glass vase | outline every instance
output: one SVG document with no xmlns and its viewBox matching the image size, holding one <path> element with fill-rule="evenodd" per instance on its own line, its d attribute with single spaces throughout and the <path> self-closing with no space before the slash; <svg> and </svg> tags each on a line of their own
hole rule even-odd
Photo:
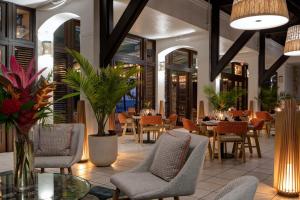
<svg viewBox="0 0 300 200">
<path fill-rule="evenodd" d="M 32 137 L 30 137 L 32 133 L 29 131 L 24 133 L 17 130 L 15 134 L 14 141 L 14 187 L 17 192 L 23 192 L 31 189 L 34 188 L 35 183 L 34 168 L 34 149 Z"/>
</svg>

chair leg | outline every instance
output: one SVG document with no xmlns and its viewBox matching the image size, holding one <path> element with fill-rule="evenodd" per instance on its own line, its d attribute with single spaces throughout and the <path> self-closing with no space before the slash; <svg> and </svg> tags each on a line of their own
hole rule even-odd
<svg viewBox="0 0 300 200">
<path fill-rule="evenodd" d="M 45 173 L 45 168 L 41 168 L 41 173 Z"/>
<path fill-rule="evenodd" d="M 126 134 L 127 130 L 127 123 L 125 123 L 122 133 L 122 137 L 123 136 Z"/>
<path fill-rule="evenodd" d="M 253 152 L 252 147 L 251 140 L 250 136 L 246 136 L 249 150 L 250 154 L 254 153 Z"/>
<path fill-rule="evenodd" d="M 179 200 L 179 197 L 174 197 L 174 200 Z"/>
<path fill-rule="evenodd" d="M 259 142 L 257 133 L 255 132 L 254 131 L 254 135 L 255 143 L 256 147 L 258 156 L 259 158 L 263 157 L 261 155 L 261 151 Z"/>
<path fill-rule="evenodd" d="M 159 198 L 159 200 L 163 200 L 163 198 Z"/>
<path fill-rule="evenodd" d="M 213 143 L 212 152 L 212 160 L 214 160 L 215 154 L 215 145 L 216 139 L 214 135 L 213 139 Z"/>
<path fill-rule="evenodd" d="M 60 173 L 63 174 L 64 174 L 64 168 L 60 168 Z"/>
<path fill-rule="evenodd" d="M 72 174 L 72 168 L 70 167 L 68 167 L 68 172 L 71 176 Z"/>
<path fill-rule="evenodd" d="M 136 143 L 138 141 L 136 131 L 135 125 L 133 123 L 132 125 L 132 129 Z"/>
<path fill-rule="evenodd" d="M 211 159 L 212 161 L 213 153 L 210 140 L 209 138 L 208 148 L 210 161 Z"/>
<path fill-rule="evenodd" d="M 218 159 L 221 163 L 222 160 L 221 155 L 221 142 L 219 138 L 218 141 Z"/>
<path fill-rule="evenodd" d="M 120 192 L 121 191 L 117 188 L 114 193 L 113 196 L 113 200 L 119 200 Z"/>
<path fill-rule="evenodd" d="M 245 141 L 245 137 L 241 144 L 241 149 L 242 147 L 241 151 L 242 149 L 242 156 L 243 162 L 246 162 L 245 147 L 245 143 L 244 145 Z"/>
</svg>

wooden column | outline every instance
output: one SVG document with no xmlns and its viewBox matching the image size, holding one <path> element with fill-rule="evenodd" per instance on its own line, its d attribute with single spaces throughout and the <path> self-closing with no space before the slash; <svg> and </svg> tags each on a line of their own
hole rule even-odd
<svg viewBox="0 0 300 200">
<path fill-rule="evenodd" d="M 205 116 L 204 106 L 204 102 L 202 101 L 200 101 L 199 104 L 197 118 L 199 119 L 203 119 Z"/>
<path fill-rule="evenodd" d="M 77 104 L 77 113 L 78 123 L 81 123 L 85 125 L 84 137 L 83 152 L 81 160 L 81 162 L 84 162 L 88 160 L 89 158 L 88 136 L 87 129 L 86 117 L 85 106 L 85 102 L 83 100 L 79 100 Z"/>
<path fill-rule="evenodd" d="M 162 116 L 166 115 L 165 114 L 164 105 L 164 101 L 160 100 L 159 110 L 159 114 Z"/>
</svg>

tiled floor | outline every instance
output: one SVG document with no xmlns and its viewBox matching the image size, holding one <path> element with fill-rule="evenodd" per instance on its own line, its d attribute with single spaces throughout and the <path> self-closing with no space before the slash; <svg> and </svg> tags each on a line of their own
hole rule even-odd
<svg viewBox="0 0 300 200">
<path fill-rule="evenodd" d="M 257 200 L 279 200 L 288 199 L 276 195 L 276 191 L 272 188 L 273 176 L 273 159 L 274 137 L 267 138 L 266 136 L 261 136 L 260 141 L 263 158 L 259 159 L 255 152 L 252 157 L 247 151 L 247 162 L 243 164 L 240 160 L 230 159 L 226 160 L 221 163 L 217 160 L 212 161 L 205 159 L 204 168 L 200 173 L 196 192 L 193 196 L 187 197 L 183 197 L 180 199 L 195 200 L 208 200 L 213 199 L 219 189 L 231 180 L 240 176 L 247 175 L 252 175 L 257 177 L 260 181 L 255 198 Z M 110 175 L 127 170 L 137 165 L 145 156 L 152 147 L 150 144 L 135 144 L 130 135 L 123 138 L 119 138 L 119 154 L 118 159 L 111 167 L 97 168 L 90 163 L 80 164 L 76 164 L 73 168 L 74 174 L 82 177 L 88 180 L 95 185 L 100 185 L 113 188 L 114 187 L 110 182 Z M 12 169 L 12 154 L 0 154 L 0 172 L 10 170 Z M 47 171 L 57 171 L 51 169 Z"/>
</svg>

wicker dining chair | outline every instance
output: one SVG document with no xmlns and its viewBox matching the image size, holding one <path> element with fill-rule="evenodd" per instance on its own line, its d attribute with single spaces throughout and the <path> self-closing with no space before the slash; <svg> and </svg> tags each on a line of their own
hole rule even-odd
<svg viewBox="0 0 300 200">
<path fill-rule="evenodd" d="M 256 118 L 263 120 L 264 120 L 264 127 L 267 133 L 268 137 L 271 135 L 271 130 L 272 124 L 273 126 L 275 121 L 274 119 L 269 112 L 263 111 L 259 111 L 261 112 L 256 112 Z"/>
<path fill-rule="evenodd" d="M 249 131 L 248 131 L 246 136 L 247 138 L 247 145 L 244 147 L 248 147 L 251 154 L 253 153 L 253 152 L 252 148 L 256 148 L 258 156 L 259 158 L 263 157 L 261 155 L 261 151 L 259 141 L 258 139 L 259 135 L 259 131 L 261 131 L 263 129 L 264 125 L 264 120 L 263 120 L 256 118 L 252 118 L 250 122 L 252 126 Z M 252 145 L 251 138 L 253 138 L 255 143 L 255 146 Z"/>
<path fill-rule="evenodd" d="M 140 123 L 139 121 L 140 125 L 139 141 L 142 143 L 143 143 L 143 135 L 145 132 L 149 135 L 147 136 L 150 137 L 150 133 L 153 133 L 153 136 L 156 141 L 158 137 L 159 137 L 162 131 L 163 125 L 163 123 L 162 116 L 141 116 Z"/>
<path fill-rule="evenodd" d="M 211 160 L 213 156 L 213 151 L 211 145 L 210 138 L 214 136 L 213 135 L 211 132 L 203 130 L 190 120 L 185 118 L 182 118 L 183 126 L 183 128 L 187 130 L 191 133 L 193 133 L 206 136 L 209 138 L 208 148 L 209 152 L 209 156 Z"/>
<path fill-rule="evenodd" d="M 248 122 L 238 121 L 239 122 L 222 121 L 221 122 L 220 121 L 215 129 L 215 132 L 213 142 L 213 152 L 215 149 L 215 143 L 217 140 L 218 144 L 218 157 L 219 161 L 222 161 L 221 156 L 221 143 L 226 143 L 230 142 L 234 143 L 236 156 L 237 157 L 239 143 L 241 145 L 240 150 L 241 148 L 243 162 L 247 161 L 246 160 L 245 153 L 245 140 L 248 129 Z"/>
</svg>

